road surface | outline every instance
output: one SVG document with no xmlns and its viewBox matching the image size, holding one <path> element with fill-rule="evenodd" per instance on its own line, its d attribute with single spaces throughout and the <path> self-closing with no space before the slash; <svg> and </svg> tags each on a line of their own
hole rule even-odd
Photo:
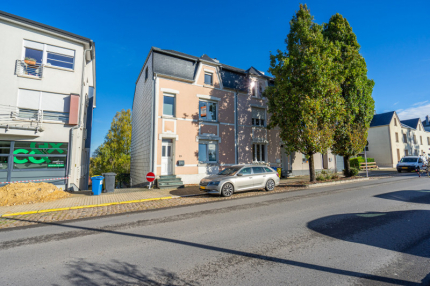
<svg viewBox="0 0 430 286">
<path fill-rule="evenodd" d="M 0 256 L 2 265 L 0 273 L 0 285 L 258 285 L 430 285 L 430 177 L 418 178 L 412 174 L 406 174 L 401 176 L 352 184 L 306 190 L 145 212 L 0 232 Z"/>
</svg>

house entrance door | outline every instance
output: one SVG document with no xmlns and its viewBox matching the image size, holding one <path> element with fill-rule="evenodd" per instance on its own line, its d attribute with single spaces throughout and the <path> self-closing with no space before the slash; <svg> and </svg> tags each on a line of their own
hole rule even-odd
<svg viewBox="0 0 430 286">
<path fill-rule="evenodd" d="M 172 152 L 173 144 L 171 139 L 163 139 L 162 142 L 162 148 L 161 169 L 161 175 L 172 175 L 173 173 L 173 156 Z"/>
</svg>

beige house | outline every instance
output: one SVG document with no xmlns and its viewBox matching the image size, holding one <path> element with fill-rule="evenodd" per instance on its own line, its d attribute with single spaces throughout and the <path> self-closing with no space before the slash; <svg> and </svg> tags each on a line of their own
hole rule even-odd
<svg viewBox="0 0 430 286">
<path fill-rule="evenodd" d="M 400 120 L 396 112 L 390 112 L 379 114 L 375 114 L 372 120 L 368 134 L 368 141 L 367 156 L 374 158 L 378 166 L 383 167 L 395 167 L 398 162 L 403 156 L 414 155 L 428 156 L 430 149 L 430 132 L 426 131 L 420 118 L 405 120 Z"/>
<path fill-rule="evenodd" d="M 131 154 L 131 183 L 135 186 L 146 184 L 145 175 L 152 170 L 159 179 L 160 186 L 167 186 L 199 183 L 200 179 L 208 175 L 217 173 L 224 167 L 238 164 L 257 163 L 282 168 L 293 175 L 308 173 L 308 163 L 302 154 L 285 155 L 278 130 L 268 130 L 266 127 L 270 117 L 267 111 L 267 99 L 262 96 L 264 89 L 273 83 L 273 79 L 252 67 L 246 70 L 222 64 L 217 59 L 206 56 L 197 57 L 170 50 L 164 50 L 153 47 L 149 53 L 137 80 L 133 104 L 133 110 Z M 316 169 L 330 168 L 334 169 L 336 164 L 335 156 L 329 153 L 323 156 L 319 154 L 315 155 Z"/>
</svg>

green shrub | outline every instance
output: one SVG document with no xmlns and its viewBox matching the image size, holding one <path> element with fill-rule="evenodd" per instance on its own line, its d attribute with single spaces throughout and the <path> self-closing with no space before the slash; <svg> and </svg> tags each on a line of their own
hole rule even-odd
<svg viewBox="0 0 430 286">
<path fill-rule="evenodd" d="M 367 162 L 370 163 L 371 162 L 375 162 L 374 158 L 367 158 Z"/>
<path fill-rule="evenodd" d="M 358 168 L 359 170 L 360 164 L 360 163 L 364 163 L 365 161 L 364 157 L 355 157 L 350 159 L 350 167 L 353 168 Z M 367 158 L 367 162 L 369 163 L 371 162 L 375 162 L 374 158 Z"/>
<path fill-rule="evenodd" d="M 351 168 L 350 170 L 350 174 L 351 176 L 355 176 L 358 175 L 359 171 L 359 169 L 357 168 Z"/>
<path fill-rule="evenodd" d="M 319 173 L 318 175 L 317 173 L 316 180 L 319 181 L 325 181 L 325 176 Z"/>
</svg>

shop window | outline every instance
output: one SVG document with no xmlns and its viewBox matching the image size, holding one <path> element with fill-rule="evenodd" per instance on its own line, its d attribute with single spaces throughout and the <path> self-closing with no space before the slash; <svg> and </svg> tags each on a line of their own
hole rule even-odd
<svg viewBox="0 0 430 286">
<path fill-rule="evenodd" d="M 217 162 L 218 152 L 217 143 L 215 142 L 210 141 L 204 142 L 206 141 L 200 141 L 199 144 L 198 158 L 200 163 L 215 163 Z"/>
<path fill-rule="evenodd" d="M 205 101 L 199 101 L 199 118 L 204 120 L 213 121 L 217 121 L 217 103 L 213 102 Z"/>
<path fill-rule="evenodd" d="M 266 160 L 265 156 L 266 151 L 265 144 L 253 144 L 252 146 L 253 162 L 265 162 Z"/>
<path fill-rule="evenodd" d="M 35 142 L 15 141 L 14 148 L 13 169 L 64 169 L 66 165 L 67 157 L 68 143 L 40 142 Z"/>
<path fill-rule="evenodd" d="M 252 125 L 255 126 L 259 126 L 264 127 L 265 125 L 265 109 L 259 108 L 252 108 Z"/>
<path fill-rule="evenodd" d="M 163 105 L 163 115 L 165 115 L 175 117 L 175 95 L 171 94 L 164 94 Z"/>
</svg>

